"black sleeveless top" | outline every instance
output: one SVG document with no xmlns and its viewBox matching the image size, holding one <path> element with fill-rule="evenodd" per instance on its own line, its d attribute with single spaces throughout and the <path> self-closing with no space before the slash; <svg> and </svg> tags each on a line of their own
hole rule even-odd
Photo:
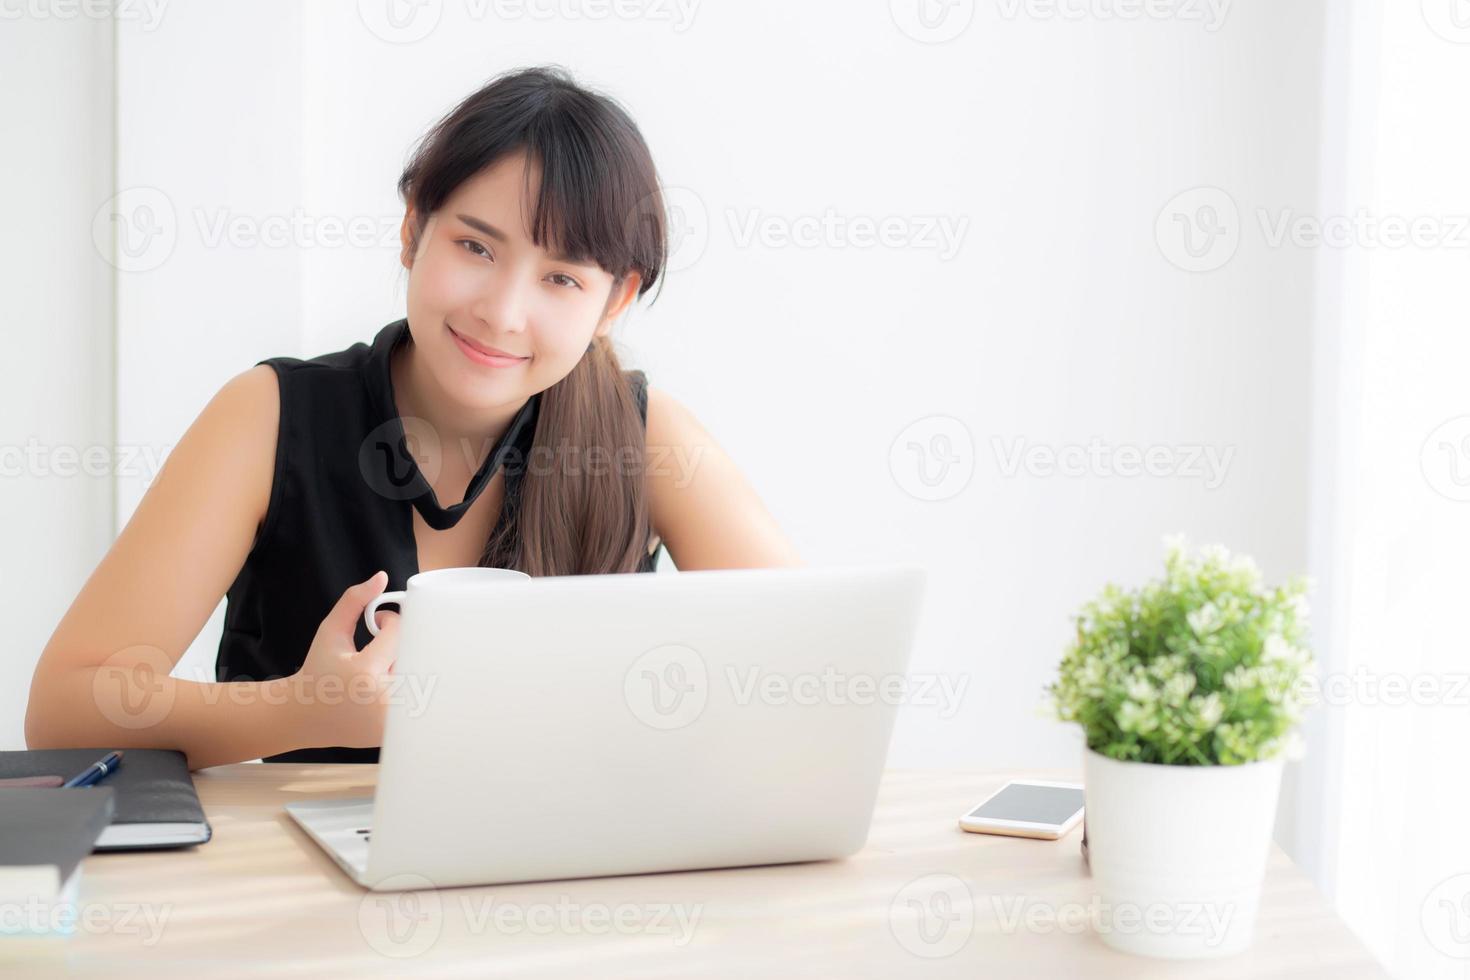
<svg viewBox="0 0 1470 980">
<path fill-rule="evenodd" d="M 273 481 L 267 512 L 249 554 L 229 591 L 216 668 L 217 681 L 263 680 L 292 675 L 303 662 L 320 623 L 347 588 L 384 569 L 389 577 L 385 590 L 404 590 L 407 578 L 419 571 L 412 513 L 416 508 L 432 529 L 452 528 L 501 468 L 505 483 L 500 523 L 510 520 L 518 504 L 521 479 L 533 445 L 540 395 L 533 395 L 512 421 L 470 481 L 463 501 L 443 508 L 407 448 L 392 389 L 391 356 L 400 344 L 412 342 L 405 319 L 384 326 L 372 341 L 309 359 L 278 357 L 260 361 L 276 370 L 280 394 L 280 418 Z M 265 758 L 266 762 L 376 762 L 378 748 L 323 747 L 297 750 Z M 628 371 L 627 376 L 646 425 L 646 379 L 642 371 Z M 653 572 L 662 543 L 656 540 L 637 570 Z M 355 640 L 360 650 L 371 638 L 359 616 Z"/>
</svg>

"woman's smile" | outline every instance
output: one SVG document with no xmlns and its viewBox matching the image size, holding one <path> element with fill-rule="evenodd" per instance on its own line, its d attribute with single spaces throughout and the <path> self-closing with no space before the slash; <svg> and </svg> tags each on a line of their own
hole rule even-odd
<svg viewBox="0 0 1470 980">
<path fill-rule="evenodd" d="M 457 332 L 446 323 L 446 327 L 454 339 L 456 344 L 469 360 L 481 366 L 500 368 L 517 366 L 530 360 L 529 356 L 517 355 L 473 340 Z"/>
</svg>

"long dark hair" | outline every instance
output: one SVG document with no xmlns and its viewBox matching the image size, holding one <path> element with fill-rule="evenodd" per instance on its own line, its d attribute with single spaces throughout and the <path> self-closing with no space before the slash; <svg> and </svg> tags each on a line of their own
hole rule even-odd
<svg viewBox="0 0 1470 980">
<path fill-rule="evenodd" d="M 464 100 L 430 130 L 416 148 L 398 183 L 399 194 L 416 215 L 411 230 L 413 252 L 429 219 L 460 184 L 509 154 L 523 150 L 542 172 L 530 223 L 534 244 L 595 263 L 614 277 L 613 296 L 635 270 L 640 276 L 639 298 L 659 280 L 668 252 L 662 195 L 652 157 L 634 121 L 613 99 L 581 87 L 563 68 L 537 67 L 500 74 Z M 504 512 L 486 544 L 480 565 L 518 569 L 534 576 L 634 572 L 647 554 L 651 531 L 644 485 L 644 427 L 634 397 L 609 337 L 598 337 L 566 378 L 541 393 L 533 447 L 512 501 L 512 482 L 507 472 Z M 562 461 L 567 446 L 592 463 L 594 449 L 605 465 L 543 465 L 545 456 Z"/>
</svg>

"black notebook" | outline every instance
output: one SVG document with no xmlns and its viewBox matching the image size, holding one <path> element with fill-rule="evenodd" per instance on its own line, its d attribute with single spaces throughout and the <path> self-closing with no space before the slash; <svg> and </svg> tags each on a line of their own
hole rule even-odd
<svg viewBox="0 0 1470 980">
<path fill-rule="evenodd" d="M 175 750 L 126 748 L 118 768 L 91 788 L 111 787 L 115 795 L 115 814 L 94 845 L 96 850 L 121 850 L 186 846 L 207 842 L 212 834 L 195 791 L 184 753 Z M 109 750 L 83 748 L 0 752 L 0 778 L 45 775 L 58 775 L 67 780 L 104 756 Z M 64 792 L 88 792 L 88 788 L 74 788 Z M 32 788 L 14 792 L 35 792 Z"/>
<path fill-rule="evenodd" d="M 58 788 L 0 788 L 0 902 L 11 906 L 34 899 L 57 899 L 74 890 L 80 862 L 93 850 L 94 843 L 114 815 L 115 795 L 112 789 L 98 786 L 96 792 L 83 794 Z"/>
</svg>

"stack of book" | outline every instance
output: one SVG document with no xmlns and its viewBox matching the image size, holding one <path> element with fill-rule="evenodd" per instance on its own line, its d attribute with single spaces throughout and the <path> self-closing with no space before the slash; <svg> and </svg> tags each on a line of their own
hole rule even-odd
<svg viewBox="0 0 1470 980">
<path fill-rule="evenodd" d="M 197 845 L 209 841 L 211 834 L 182 753 L 170 750 L 128 749 L 111 767 L 97 765 L 109 752 L 104 749 L 68 749 L 0 753 L 0 934 L 66 935 L 74 932 L 80 910 L 77 899 L 83 859 L 93 851 L 149 849 Z M 63 786 L 88 773 L 92 785 Z"/>
</svg>

